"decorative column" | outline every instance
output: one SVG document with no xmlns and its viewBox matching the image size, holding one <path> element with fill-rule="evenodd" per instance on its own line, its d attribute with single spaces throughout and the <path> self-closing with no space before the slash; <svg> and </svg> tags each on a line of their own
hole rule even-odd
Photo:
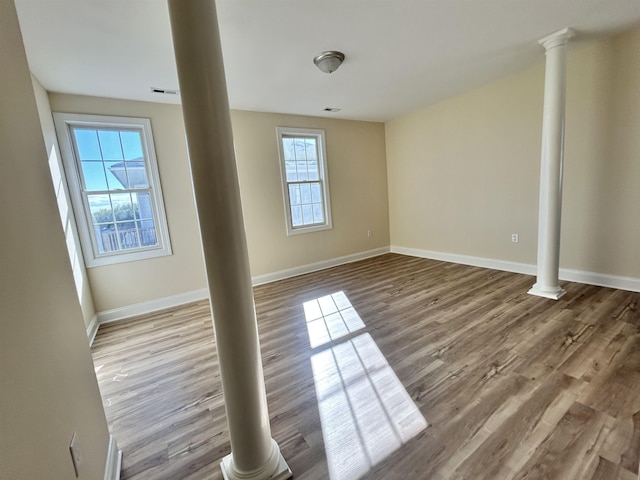
<svg viewBox="0 0 640 480">
<path fill-rule="evenodd" d="M 537 281 L 528 293 L 552 299 L 558 299 L 567 292 L 559 286 L 559 259 L 562 197 L 562 179 L 564 144 L 564 125 L 565 107 L 567 42 L 573 35 L 573 31 L 567 27 L 540 40 L 539 44 L 545 48 L 546 54 L 542 139 L 539 209 L 537 273 Z"/>
<path fill-rule="evenodd" d="M 169 9 L 191 168 L 211 302 L 218 356 L 232 452 L 220 462 L 225 480 L 280 480 L 291 478 L 292 474 L 271 435 L 246 241 L 237 173 L 225 77 L 216 11 L 214 0 L 169 0 Z"/>
</svg>

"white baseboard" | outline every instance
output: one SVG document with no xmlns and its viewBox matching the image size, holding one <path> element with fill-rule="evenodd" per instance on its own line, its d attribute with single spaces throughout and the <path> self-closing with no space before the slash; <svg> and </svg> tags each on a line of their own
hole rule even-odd
<svg viewBox="0 0 640 480">
<path fill-rule="evenodd" d="M 394 253 L 455 263 L 517 273 L 532 275 L 536 275 L 536 266 L 528 264 L 498 260 L 486 258 L 424 250 L 418 249 L 395 246 L 391 246 L 390 251 Z"/>
<path fill-rule="evenodd" d="M 96 332 L 98 325 L 153 312 L 201 300 L 207 299 L 209 295 L 208 289 L 205 288 L 148 301 L 104 311 L 96 313 L 97 319 Z M 379 248 L 313 263 L 253 277 L 252 282 L 254 286 L 324 269 L 384 254 L 389 252 L 389 246 Z"/>
<path fill-rule="evenodd" d="M 114 436 L 110 435 L 107 453 L 107 458 L 105 467 L 104 480 L 119 480 L 121 471 L 122 459 L 122 452 L 118 449 L 116 440 Z"/>
<path fill-rule="evenodd" d="M 394 253 L 449 262 L 529 275 L 536 275 L 537 269 L 536 265 L 463 255 L 395 246 L 391 246 L 390 251 Z M 561 268 L 559 274 L 560 280 L 569 281 L 630 291 L 640 292 L 640 278 L 627 277 Z"/>
<path fill-rule="evenodd" d="M 611 275 L 561 268 L 559 274 L 561 280 L 571 281 L 581 283 L 630 291 L 640 292 L 640 278 Z"/>
<path fill-rule="evenodd" d="M 93 316 L 86 329 L 87 331 L 87 336 L 89 340 L 89 345 L 91 346 L 92 345 L 98 330 L 100 324 L 98 319 L 98 315 L 97 314 Z"/>
<path fill-rule="evenodd" d="M 333 267 L 384 254 L 389 252 L 424 258 L 536 276 L 536 265 L 487 258 L 395 246 L 390 246 L 366 251 L 257 276 L 252 278 L 253 285 L 259 285 Z M 98 327 L 101 323 L 106 323 L 173 307 L 208 298 L 208 289 L 200 289 L 105 311 L 98 312 L 87 328 L 87 333 L 91 343 Z M 640 292 L 640 278 L 611 275 L 568 269 L 560 269 L 560 279 L 570 281 L 637 292 Z"/>
<path fill-rule="evenodd" d="M 209 293 L 206 288 L 160 298 L 135 304 L 99 312 L 97 314 L 99 324 L 107 323 L 135 316 L 149 313 L 201 300 L 208 298 Z"/>
<path fill-rule="evenodd" d="M 279 271 L 267 274 L 255 276 L 251 279 L 254 286 L 272 282 L 312 272 L 369 258 L 389 253 L 389 247 L 383 247 L 366 251 L 326 260 Z"/>
</svg>

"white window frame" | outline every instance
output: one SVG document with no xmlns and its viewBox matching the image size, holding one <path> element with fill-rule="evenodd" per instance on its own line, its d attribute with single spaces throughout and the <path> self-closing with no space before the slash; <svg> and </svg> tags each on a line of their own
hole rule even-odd
<svg viewBox="0 0 640 480">
<path fill-rule="evenodd" d="M 53 116 L 65 172 L 69 186 L 72 204 L 74 210 L 84 257 L 87 268 L 109 265 L 166 256 L 172 254 L 154 144 L 153 140 L 150 120 L 146 118 L 123 117 L 54 112 Z M 159 245 L 132 250 L 120 250 L 100 253 L 93 233 L 92 222 L 88 202 L 82 188 L 79 160 L 74 147 L 75 143 L 72 137 L 72 128 L 77 126 L 94 128 L 135 129 L 140 131 L 152 209 L 156 238 Z"/>
<path fill-rule="evenodd" d="M 332 224 L 330 203 L 329 182 L 326 153 L 325 131 L 321 129 L 315 129 L 288 127 L 277 127 L 276 129 L 281 177 L 281 182 L 283 195 L 287 235 L 294 235 L 303 234 L 325 230 L 332 229 Z M 302 183 L 300 182 L 287 182 L 286 169 L 283 146 L 283 136 L 315 137 L 318 150 L 318 158 L 319 180 L 321 186 L 325 221 L 320 224 L 316 224 L 305 226 L 294 227 L 292 223 L 291 212 L 291 205 L 288 185 L 291 183 Z"/>
</svg>

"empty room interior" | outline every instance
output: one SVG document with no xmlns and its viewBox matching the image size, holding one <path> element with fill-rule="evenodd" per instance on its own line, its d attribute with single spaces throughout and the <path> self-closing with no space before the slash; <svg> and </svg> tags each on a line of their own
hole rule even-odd
<svg viewBox="0 0 640 480">
<path fill-rule="evenodd" d="M 434 0 L 430 1 L 158 0 L 0 0 L 0 116 L 2 227 L 0 312 L 0 478 L 9 480 L 304 479 L 308 480 L 405 479 L 639 479 L 640 447 L 640 3 L 636 0 Z"/>
</svg>

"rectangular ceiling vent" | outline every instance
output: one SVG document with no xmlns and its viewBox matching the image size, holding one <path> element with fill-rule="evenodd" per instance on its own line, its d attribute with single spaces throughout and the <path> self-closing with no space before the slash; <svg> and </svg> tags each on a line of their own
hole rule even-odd
<svg viewBox="0 0 640 480">
<path fill-rule="evenodd" d="M 178 90 L 167 89 L 161 88 L 151 87 L 151 91 L 154 93 L 164 94 L 169 95 L 176 95 L 178 94 Z"/>
</svg>

